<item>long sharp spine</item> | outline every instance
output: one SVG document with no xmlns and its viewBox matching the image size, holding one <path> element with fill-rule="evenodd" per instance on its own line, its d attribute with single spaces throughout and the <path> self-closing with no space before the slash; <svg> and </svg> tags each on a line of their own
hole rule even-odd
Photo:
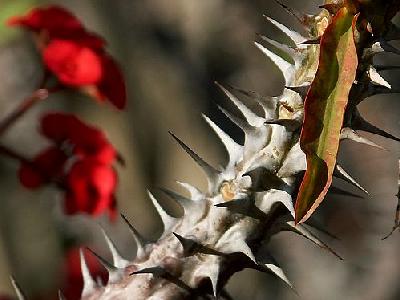
<svg viewBox="0 0 400 300">
<path fill-rule="evenodd" d="M 272 61 L 281 71 L 284 77 L 285 81 L 285 85 L 289 86 L 292 84 L 292 80 L 294 72 L 294 66 L 276 54 L 257 42 L 255 42 L 256 47 L 260 49 L 265 55 L 269 57 Z"/>
<path fill-rule="evenodd" d="M 215 82 L 216 84 L 223 92 L 232 102 L 241 112 L 247 121 L 251 126 L 255 126 L 257 127 L 262 125 L 264 120 L 264 119 L 258 116 L 252 111 L 235 96 L 229 91 L 217 82 Z"/>
<path fill-rule="evenodd" d="M 337 257 L 341 260 L 343 260 L 344 259 L 340 256 L 334 251 L 328 245 L 324 243 L 308 230 L 303 226 L 304 225 L 298 224 L 296 225 L 294 221 L 288 221 L 287 223 L 291 229 L 290 230 L 295 232 L 303 236 L 309 240 L 313 242 L 320 247 L 327 250 Z"/>
<path fill-rule="evenodd" d="M 124 268 L 129 265 L 129 261 L 124 259 L 120 254 L 117 249 L 115 245 L 108 235 L 104 228 L 100 228 L 102 232 L 108 247 L 112 255 L 113 263 L 113 265 L 117 268 Z"/>
<path fill-rule="evenodd" d="M 341 132 L 340 139 L 343 140 L 347 139 L 355 142 L 367 145 L 383 150 L 387 151 L 388 150 L 383 147 L 364 137 L 360 136 L 356 131 L 350 128 L 346 127 L 341 130 Z"/>
<path fill-rule="evenodd" d="M 214 122 L 210 120 L 207 116 L 203 115 L 204 118 L 220 139 L 229 155 L 229 161 L 232 162 L 237 161 L 242 154 L 242 146 L 241 146 L 234 141 L 230 136 L 217 126 Z"/>
<path fill-rule="evenodd" d="M 194 209 L 196 202 L 193 201 L 168 189 L 164 188 L 159 188 L 161 191 L 174 200 L 180 205 L 181 205 L 185 212 L 186 213 L 188 213 L 192 210 L 190 209 Z"/>
<path fill-rule="evenodd" d="M 120 214 L 125 223 L 127 224 L 134 239 L 136 244 L 137 248 L 136 258 L 140 259 L 144 257 L 145 255 L 145 240 L 132 224 L 123 213 Z"/>
<path fill-rule="evenodd" d="M 264 15 L 265 18 L 271 23 L 288 36 L 296 45 L 301 44 L 305 41 L 308 39 L 304 37 L 300 34 L 290 29 L 286 26 L 282 24 L 268 16 Z"/>
<path fill-rule="evenodd" d="M 288 46 L 289 45 L 282 44 L 278 42 L 263 35 L 258 35 L 262 40 L 270 44 L 274 47 L 284 52 L 288 55 L 294 60 L 296 60 L 296 50 Z"/>
<path fill-rule="evenodd" d="M 294 288 L 292 284 L 287 277 L 282 268 L 277 265 L 278 264 L 270 263 L 264 263 L 264 265 L 269 271 L 280 279 L 284 282 L 293 290 L 294 290 Z"/>
<path fill-rule="evenodd" d="M 108 261 L 104 258 L 91 249 L 90 248 L 86 248 L 89 252 L 93 254 L 93 256 L 97 258 L 97 259 L 100 263 L 107 271 L 109 275 L 109 279 L 108 282 L 110 283 L 114 283 L 118 282 L 121 278 L 122 273 L 122 269 L 120 269 L 115 266 Z"/>
<path fill-rule="evenodd" d="M 13 287 L 17 296 L 18 300 L 27 300 L 27 299 L 19 285 L 13 276 L 10 276 L 10 279 Z"/>
<path fill-rule="evenodd" d="M 360 190 L 369 195 L 369 192 L 363 187 L 350 175 L 343 169 L 340 165 L 336 164 L 333 174 L 333 176 L 334 176 L 343 180 L 353 185 Z"/>
<path fill-rule="evenodd" d="M 80 249 L 80 256 L 81 270 L 83 281 L 83 287 L 81 295 L 82 298 L 87 296 L 90 295 L 94 291 L 96 287 L 96 283 L 93 279 L 91 275 L 88 267 L 86 261 L 84 253 L 82 249 Z"/>
<path fill-rule="evenodd" d="M 196 153 L 181 140 L 171 132 L 170 133 L 170 134 L 176 141 L 189 155 L 203 170 L 206 175 L 207 175 L 209 182 L 212 182 L 214 179 L 218 177 L 219 173 L 215 168 L 211 166 L 206 162 Z"/>
<path fill-rule="evenodd" d="M 163 223 L 164 229 L 162 236 L 163 237 L 168 233 L 169 233 L 177 221 L 177 219 L 172 217 L 169 215 L 167 213 L 161 206 L 153 195 L 153 194 L 148 191 L 148 194 L 161 219 Z"/>
</svg>

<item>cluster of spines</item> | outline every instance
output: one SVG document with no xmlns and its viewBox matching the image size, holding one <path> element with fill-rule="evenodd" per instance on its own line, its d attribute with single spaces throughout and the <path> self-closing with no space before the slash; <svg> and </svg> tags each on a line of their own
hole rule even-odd
<svg viewBox="0 0 400 300">
<path fill-rule="evenodd" d="M 150 275 L 149 280 L 160 280 L 168 282 L 178 288 L 180 294 L 191 298 L 208 299 L 213 296 L 230 299 L 223 287 L 232 274 L 246 268 L 272 273 L 293 288 L 283 271 L 263 246 L 273 234 L 287 230 L 294 231 L 339 257 L 335 252 L 322 242 L 303 225 L 295 225 L 294 220 L 293 195 L 296 189 L 297 180 L 306 167 L 304 155 L 299 146 L 298 138 L 303 116 L 302 102 L 315 73 L 319 37 L 314 35 L 305 37 L 267 16 L 268 21 L 282 31 L 294 43 L 295 47 L 279 43 L 265 36 L 259 36 L 262 40 L 290 57 L 292 62 L 286 60 L 260 43 L 254 43 L 282 72 L 285 82 L 285 89 L 280 97 L 264 97 L 252 92 L 231 87 L 228 89 L 217 83 L 219 87 L 239 110 L 244 118 L 240 118 L 224 109 L 219 109 L 246 134 L 244 145 L 240 145 L 205 115 L 205 120 L 216 133 L 228 152 L 229 160 L 224 170 L 215 169 L 175 135 L 170 133 L 176 141 L 203 170 L 208 180 L 208 190 L 205 194 L 187 183 L 178 183 L 188 190 L 190 196 L 185 197 L 167 189 L 160 189 L 184 208 L 184 216 L 180 219 L 170 216 L 149 191 L 149 196 L 161 218 L 165 230 L 156 243 L 147 242 L 125 217 L 121 215 L 129 227 L 137 245 L 136 259 L 130 262 L 121 257 L 112 241 L 102 229 L 112 256 L 112 263 L 89 249 L 109 273 L 109 281 L 106 287 L 92 278 L 86 264 L 85 254 L 81 250 L 81 266 L 84 283 L 82 298 L 90 298 L 95 292 L 105 294 L 125 278 L 125 289 L 129 284 L 128 276 Z M 362 130 L 396 140 L 400 139 L 368 123 L 359 113 L 356 107 L 362 100 L 375 94 L 398 92 L 377 72 L 393 67 L 367 65 L 363 80 L 355 83 L 349 109 L 340 137 L 382 149 L 383 147 L 359 135 L 355 130 Z M 370 61 L 375 54 L 383 52 L 399 53 L 399 51 L 382 39 L 371 43 L 362 54 L 362 61 Z M 151 258 L 157 248 L 170 247 L 167 243 L 175 243 L 177 252 L 171 263 L 161 263 L 162 257 Z M 260 117 L 235 96 L 234 92 L 254 100 L 264 110 L 264 116 Z M 364 192 L 369 193 L 340 166 L 336 165 L 334 176 L 348 182 Z M 324 13 L 315 18 L 289 10 L 299 20 L 318 23 L 324 18 L 329 18 L 329 14 Z M 11 279 L 20 299 L 26 299 L 17 283 Z M 332 186 L 331 192 L 350 195 L 355 195 Z M 199 265 L 190 265 L 188 261 L 192 257 L 198 260 Z M 196 235 L 192 229 L 197 227 L 201 231 Z M 164 289 L 165 285 L 160 285 L 157 289 Z M 65 299 L 60 291 L 59 298 Z"/>
</svg>

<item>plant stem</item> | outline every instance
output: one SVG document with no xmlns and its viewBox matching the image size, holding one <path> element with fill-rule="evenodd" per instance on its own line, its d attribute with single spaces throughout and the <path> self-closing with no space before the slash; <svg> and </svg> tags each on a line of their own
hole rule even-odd
<svg viewBox="0 0 400 300">
<path fill-rule="evenodd" d="M 13 111 L 0 122 L 0 136 L 4 134 L 7 129 L 16 121 L 21 117 L 36 103 L 45 99 L 49 96 L 49 90 L 47 89 L 39 89 L 34 92 L 29 97 L 25 98 L 21 104 Z"/>
</svg>

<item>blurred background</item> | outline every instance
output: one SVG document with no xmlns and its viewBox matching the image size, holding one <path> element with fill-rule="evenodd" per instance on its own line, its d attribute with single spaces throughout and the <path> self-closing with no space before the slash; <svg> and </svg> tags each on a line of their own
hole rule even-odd
<svg viewBox="0 0 400 300">
<path fill-rule="evenodd" d="M 182 192 L 175 181 L 180 180 L 204 188 L 206 184 L 201 172 L 168 135 L 168 130 L 173 131 L 213 165 L 224 164 L 226 157 L 215 136 L 202 120 L 201 113 L 205 113 L 239 142 L 243 139 L 242 133 L 216 110 L 216 105 L 227 101 L 214 85 L 215 80 L 267 95 L 278 95 L 283 87 L 283 79 L 275 66 L 253 46 L 257 31 L 284 42 L 286 38 L 262 17 L 266 14 L 294 28 L 302 30 L 295 20 L 273 1 L 259 0 L 123 0 L 116 1 L 95 0 L 51 1 L 65 6 L 78 16 L 88 28 L 104 36 L 109 44 L 109 50 L 121 65 L 128 85 L 129 105 L 126 111 L 118 112 L 107 105 L 99 105 L 81 95 L 66 93 L 60 94 L 34 108 L 2 138 L 2 142 L 28 156 L 36 154 L 47 142 L 37 133 L 38 117 L 46 110 L 74 111 L 87 121 L 104 129 L 126 160 L 126 168 L 119 167 L 118 207 L 147 238 L 156 239 L 161 232 L 161 222 L 146 194 L 146 189 L 157 192 L 155 188 L 162 186 Z M 302 299 L 312 300 L 331 299 L 400 299 L 399 232 L 385 241 L 380 240 L 392 228 L 396 203 L 399 145 L 382 137 L 370 137 L 390 151 L 382 151 L 348 142 L 341 145 L 339 161 L 371 194 L 361 199 L 344 196 L 327 198 L 315 218 L 341 240 L 322 236 L 345 260 L 341 261 L 302 238 L 290 233 L 282 233 L 273 238 L 269 249 L 286 272 Z M 62 281 L 63 249 L 67 243 L 80 241 L 109 257 L 98 224 L 105 226 L 125 257 L 132 258 L 136 251 L 127 227 L 119 221 L 110 226 L 105 218 L 94 220 L 85 216 L 64 217 L 61 208 L 62 197 L 55 189 L 47 188 L 32 192 L 21 187 L 16 176 L 17 163 L 0 157 L 0 294 L 14 295 L 8 277 L 13 273 L 29 297 L 49 300 Z M 0 117 L 5 115 L 37 87 L 42 70 L 30 36 L 20 30 L 2 25 L 8 17 L 24 13 L 32 7 L 49 3 L 45 1 L 23 0 L 0 0 Z M 235 299 L 300 299 L 278 280 L 268 275 L 247 270 L 234 276 L 227 289 Z M 367 119 L 395 135 L 400 135 L 399 112 L 400 104 L 396 96 L 375 96 L 361 104 L 361 110 Z M 286 4 L 303 12 L 316 13 L 321 2 L 317 0 L 302 1 L 286 0 Z M 395 64 L 400 58 L 387 54 L 377 57 L 378 63 Z M 169 199 L 160 197 L 162 203 L 171 214 L 181 213 Z M 394 86 L 399 79 L 398 73 L 391 71 L 384 75 Z M 334 184 L 360 194 L 351 186 L 338 182 Z"/>
</svg>

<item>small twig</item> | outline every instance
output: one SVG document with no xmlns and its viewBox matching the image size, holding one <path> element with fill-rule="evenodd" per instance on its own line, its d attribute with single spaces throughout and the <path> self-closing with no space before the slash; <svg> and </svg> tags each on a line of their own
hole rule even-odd
<svg viewBox="0 0 400 300">
<path fill-rule="evenodd" d="M 396 196 L 397 196 L 398 201 L 396 209 L 395 218 L 395 223 L 391 231 L 391 232 L 381 239 L 383 240 L 387 239 L 389 237 L 399 228 L 400 228 L 400 159 L 399 161 L 399 171 L 398 188 L 398 192 Z"/>
<path fill-rule="evenodd" d="M 28 97 L 24 99 L 20 105 L 0 122 L 0 136 L 4 134 L 4 133 L 11 125 L 28 111 L 35 104 L 45 99 L 49 96 L 49 92 L 50 93 L 48 89 L 39 89 L 34 92 Z"/>
<path fill-rule="evenodd" d="M 31 160 L 27 158 L 13 150 L 1 144 L 0 145 L 0 155 L 8 157 L 18 161 L 22 163 L 25 163 L 31 165 L 33 164 Z"/>
</svg>

